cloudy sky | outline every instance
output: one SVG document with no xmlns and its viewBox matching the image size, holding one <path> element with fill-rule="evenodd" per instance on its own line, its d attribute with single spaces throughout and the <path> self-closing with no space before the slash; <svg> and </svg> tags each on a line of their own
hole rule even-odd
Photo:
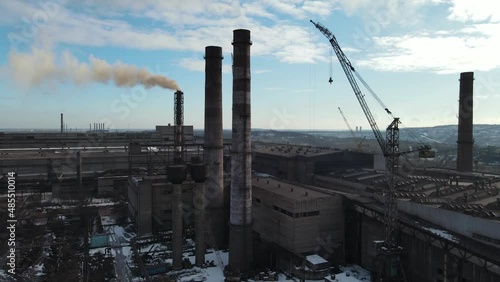
<svg viewBox="0 0 500 282">
<path fill-rule="evenodd" d="M 88 128 L 89 123 L 104 122 L 113 128 L 153 128 L 158 124 L 173 123 L 173 88 L 181 88 L 185 94 L 185 123 L 203 128 L 204 82 L 204 48 L 210 45 L 222 46 L 224 54 L 223 82 L 224 128 L 231 128 L 231 101 L 232 77 L 231 72 L 232 30 L 242 28 L 251 30 L 252 44 L 252 127 L 279 129 L 346 129 L 337 108 L 341 107 L 352 126 L 370 127 L 327 40 L 308 20 L 318 21 L 334 33 L 340 45 L 358 71 L 392 112 L 401 119 L 406 127 L 457 124 L 459 73 L 469 71 L 475 71 L 474 123 L 500 123 L 500 2 L 493 0 L 378 0 L 264 0 L 242 1 L 220 0 L 209 1 L 147 0 L 95 0 L 91 1 L 43 0 L 38 1 L 0 1 L 0 128 L 59 128 L 59 113 L 65 113 L 65 122 L 72 128 Z M 367 90 L 361 88 L 380 127 L 384 128 L 391 120 Z M 153 75 L 160 80 L 141 84 L 143 80 L 128 82 L 125 77 L 129 72 L 140 73 L 144 78 Z M 125 69 L 119 81 L 108 71 Z M 331 74 L 334 84 L 327 83 Z"/>
</svg>

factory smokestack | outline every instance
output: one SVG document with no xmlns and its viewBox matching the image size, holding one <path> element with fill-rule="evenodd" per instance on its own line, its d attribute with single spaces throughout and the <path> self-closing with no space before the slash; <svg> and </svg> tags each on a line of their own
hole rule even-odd
<svg viewBox="0 0 500 282">
<path fill-rule="evenodd" d="M 183 103 L 183 92 L 179 90 L 174 93 L 174 114 L 175 134 L 175 138 L 174 142 L 175 146 L 175 154 L 174 158 L 176 163 L 183 163 L 183 139 L 182 141 L 183 135 L 183 108 L 184 110 Z"/>
<path fill-rule="evenodd" d="M 60 116 L 60 128 L 61 126 L 60 130 L 62 134 L 64 131 L 64 126 L 63 113 L 61 113 Z"/>
<path fill-rule="evenodd" d="M 207 200 L 207 222 L 216 242 L 219 247 L 227 243 L 226 239 L 227 229 L 227 219 L 225 214 L 224 203 L 223 166 L 223 132 L 222 109 L 222 48 L 217 46 L 207 46 L 205 50 L 205 112 L 204 135 L 204 145 L 203 149 L 204 155 L 204 162 L 208 168 L 208 177 L 205 184 L 206 185 L 205 196 Z"/>
<path fill-rule="evenodd" d="M 252 213 L 251 209 L 252 199 L 251 168 L 251 106 L 250 102 L 251 86 L 250 57 L 250 47 L 251 43 L 249 30 L 238 29 L 233 31 L 233 52 L 234 56 L 233 67 L 233 97 L 231 171 L 230 227 L 229 258 L 229 269 L 232 271 L 245 272 L 249 271 L 253 263 L 252 236 Z"/>
<path fill-rule="evenodd" d="M 133 65 L 128 65 L 118 61 L 113 64 L 108 63 L 91 55 L 89 58 L 89 63 L 80 62 L 68 52 L 64 52 L 57 65 L 55 54 L 47 50 L 37 49 L 33 49 L 31 53 L 19 53 L 12 51 L 9 54 L 9 62 L 8 71 L 18 85 L 26 87 L 32 87 L 37 86 L 43 83 L 52 82 L 58 83 L 63 82 L 69 82 L 77 84 L 100 83 L 107 83 L 112 82 L 119 87 L 132 87 L 138 85 L 142 85 L 147 88 L 155 86 L 173 90 L 179 90 L 180 88 L 175 81 L 164 76 L 152 74 L 144 68 L 140 68 Z"/>
<path fill-rule="evenodd" d="M 473 142 L 474 144 L 473 135 L 473 90 L 474 72 L 465 72 L 460 74 L 459 104 L 458 136 L 457 147 L 457 171 L 472 171 L 473 167 Z"/>
</svg>

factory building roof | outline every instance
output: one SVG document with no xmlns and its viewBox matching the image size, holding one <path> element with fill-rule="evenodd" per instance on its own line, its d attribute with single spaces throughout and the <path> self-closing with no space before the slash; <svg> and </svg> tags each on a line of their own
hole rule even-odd
<svg viewBox="0 0 500 282">
<path fill-rule="evenodd" d="M 492 219 L 500 219 L 500 203 L 498 199 L 500 196 L 500 190 L 499 186 L 491 176 L 469 180 L 463 178 L 451 178 L 447 175 L 437 175 L 432 176 L 422 175 L 408 175 L 404 177 L 398 177 L 395 182 L 396 194 L 397 198 L 432 206 Z M 371 169 L 347 169 L 332 171 L 317 179 L 324 180 L 326 177 L 334 180 L 330 182 L 335 186 L 341 182 L 345 186 L 357 187 L 368 192 L 372 192 L 381 193 L 387 184 L 387 178 L 384 172 Z"/>
<path fill-rule="evenodd" d="M 252 180 L 252 185 L 265 190 L 281 196 L 297 200 L 308 200 L 320 198 L 330 197 L 330 195 L 321 192 L 308 189 L 301 186 L 267 177 L 258 177 L 254 176 Z"/>
<path fill-rule="evenodd" d="M 340 153 L 343 151 L 326 148 L 308 147 L 296 146 L 292 146 L 282 145 L 280 146 L 274 146 L 270 147 L 262 148 L 255 150 L 256 153 L 261 153 L 274 155 L 286 157 L 293 157 L 297 156 L 306 157 L 311 157 L 332 154 L 336 153 Z"/>
</svg>

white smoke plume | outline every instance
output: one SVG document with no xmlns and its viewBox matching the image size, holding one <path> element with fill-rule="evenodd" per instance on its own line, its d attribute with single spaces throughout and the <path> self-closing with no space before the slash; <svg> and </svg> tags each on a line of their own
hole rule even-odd
<svg viewBox="0 0 500 282">
<path fill-rule="evenodd" d="M 44 83 L 53 82 L 67 82 L 74 83 L 79 85 L 93 83 L 107 83 L 112 82 L 119 87 L 132 87 L 138 85 L 142 85 L 147 88 L 156 87 L 160 87 L 173 90 L 180 90 L 177 82 L 164 76 L 152 74 L 145 68 L 140 68 L 134 65 L 128 65 L 118 61 L 112 64 L 91 55 L 89 58 L 89 63 L 81 62 L 68 52 L 64 52 L 62 56 L 57 60 L 56 56 L 50 51 L 42 49 L 33 49 L 31 53 L 24 53 L 10 52 L 9 57 L 9 64 L 7 69 L 17 83 L 22 86 L 34 87 Z"/>
</svg>

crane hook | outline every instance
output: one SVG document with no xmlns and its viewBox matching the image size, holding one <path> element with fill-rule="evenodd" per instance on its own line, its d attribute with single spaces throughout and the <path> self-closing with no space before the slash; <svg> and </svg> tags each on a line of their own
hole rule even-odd
<svg viewBox="0 0 500 282">
<path fill-rule="evenodd" d="M 333 80 L 332 81 L 332 77 L 330 77 L 328 82 L 331 84 L 332 84 Z"/>
</svg>

